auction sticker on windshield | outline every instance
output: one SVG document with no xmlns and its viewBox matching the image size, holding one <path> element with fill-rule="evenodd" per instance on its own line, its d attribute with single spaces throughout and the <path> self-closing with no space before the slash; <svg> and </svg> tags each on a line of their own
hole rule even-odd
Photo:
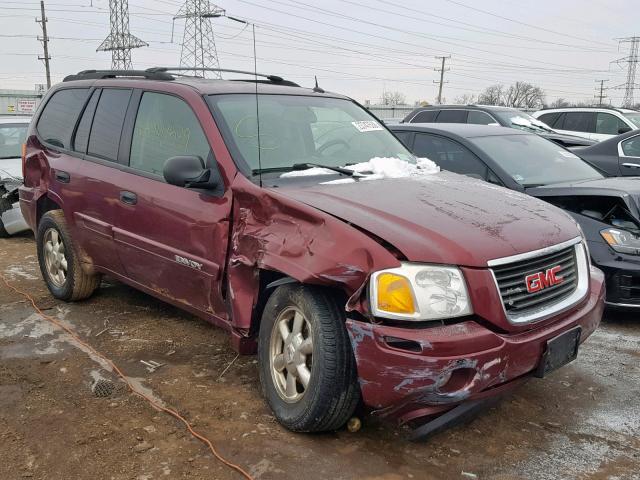
<svg viewBox="0 0 640 480">
<path fill-rule="evenodd" d="M 383 130 L 383 128 L 378 122 L 372 121 L 355 121 L 351 124 L 360 132 L 365 132 Z"/>
</svg>

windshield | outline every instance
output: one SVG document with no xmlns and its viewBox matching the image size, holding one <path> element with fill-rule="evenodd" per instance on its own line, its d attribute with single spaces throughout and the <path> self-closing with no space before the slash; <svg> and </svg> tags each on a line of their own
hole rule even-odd
<svg viewBox="0 0 640 480">
<path fill-rule="evenodd" d="M 536 135 L 519 135 L 489 136 L 469 139 L 480 148 L 490 157 L 517 182 L 525 187 L 539 186 L 565 182 L 572 182 L 592 179 L 603 178 L 601 174 L 591 166 L 577 156 L 552 142 Z"/>
<path fill-rule="evenodd" d="M 0 159 L 17 158 L 21 157 L 22 144 L 25 142 L 28 126 L 27 124 L 0 124 Z"/>
<path fill-rule="evenodd" d="M 633 113 L 624 113 L 623 115 L 634 124 L 636 128 L 640 128 L 640 112 L 635 112 Z"/>
<path fill-rule="evenodd" d="M 224 137 L 238 165 L 255 174 L 259 171 L 291 171 L 294 165 L 309 163 L 338 167 L 360 164 L 377 157 L 393 157 L 412 164 L 416 164 L 416 159 L 398 140 L 363 109 L 351 101 L 336 98 L 282 95 L 259 95 L 260 159 L 258 155 L 258 125 L 256 121 L 256 96 L 248 94 L 212 95 L 208 98 Z"/>
<path fill-rule="evenodd" d="M 553 132 L 554 130 L 544 123 L 528 114 L 517 110 L 505 110 L 503 111 L 496 111 L 492 113 L 508 124 L 513 128 L 516 128 L 522 130 L 534 132 Z"/>
</svg>

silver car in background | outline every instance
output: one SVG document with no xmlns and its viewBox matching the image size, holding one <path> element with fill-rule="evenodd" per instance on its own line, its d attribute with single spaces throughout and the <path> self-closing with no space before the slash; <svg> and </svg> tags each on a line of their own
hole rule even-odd
<svg viewBox="0 0 640 480">
<path fill-rule="evenodd" d="M 0 237 L 6 237 L 29 229 L 25 222 L 19 206 L 18 188 L 22 183 L 22 146 L 25 140 L 30 120 L 29 117 L 6 116 L 8 117 L 0 117 Z"/>
</svg>

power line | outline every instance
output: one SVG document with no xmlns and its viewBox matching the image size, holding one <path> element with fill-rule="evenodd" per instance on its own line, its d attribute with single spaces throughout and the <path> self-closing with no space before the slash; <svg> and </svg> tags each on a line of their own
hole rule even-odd
<svg viewBox="0 0 640 480">
<path fill-rule="evenodd" d="M 193 76 L 211 74 L 205 69 L 213 69 L 220 68 L 213 31 L 210 19 L 223 16 L 225 12 L 222 8 L 212 4 L 207 0 L 187 0 L 173 19 L 186 19 L 183 37 L 180 66 L 185 67 L 193 67 Z M 213 76 L 221 79 L 221 72 L 214 72 Z"/>
<path fill-rule="evenodd" d="M 439 82 L 434 81 L 434 83 L 439 83 L 439 87 L 438 94 L 437 103 L 440 104 L 442 103 L 442 93 L 444 81 L 444 72 L 450 70 L 445 68 L 445 64 L 446 60 L 451 58 L 451 56 L 436 56 L 435 59 L 441 59 L 442 64 L 440 68 L 433 69 L 440 72 L 440 78 Z"/>
<path fill-rule="evenodd" d="M 131 68 L 131 49 L 149 45 L 129 32 L 129 21 L 128 0 L 109 0 L 110 18 L 110 32 L 106 39 L 99 46 L 96 51 L 112 51 L 112 68 L 116 70 L 126 70 Z"/>
<path fill-rule="evenodd" d="M 41 58 L 39 55 L 38 59 L 44 61 L 46 75 L 46 79 L 47 89 L 51 88 L 51 83 L 50 66 L 49 62 L 51 58 L 49 54 L 48 47 L 49 38 L 47 34 L 47 29 L 46 25 L 48 21 L 45 12 L 44 0 L 40 0 L 40 7 L 41 15 L 40 19 L 36 19 L 36 22 L 40 23 L 42 28 L 42 37 L 37 38 L 42 41 L 43 45 L 43 52 L 44 54 Z"/>
</svg>

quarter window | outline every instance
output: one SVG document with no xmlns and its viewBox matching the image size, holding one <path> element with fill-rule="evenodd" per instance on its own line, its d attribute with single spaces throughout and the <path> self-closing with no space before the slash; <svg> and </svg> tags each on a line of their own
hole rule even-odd
<svg viewBox="0 0 640 480">
<path fill-rule="evenodd" d="M 443 169 L 453 172 L 467 175 L 478 176 L 483 179 L 487 179 L 487 168 L 484 163 L 465 147 L 458 143 L 443 137 L 420 133 L 415 135 L 413 152 L 420 157 L 427 157 L 439 165 Z"/>
<path fill-rule="evenodd" d="M 195 115 L 189 106 L 182 100 L 174 96 L 150 92 L 145 92 L 142 97 L 134 129 L 130 157 L 130 167 L 157 175 L 162 175 L 165 162 L 171 157 L 185 155 L 191 155 L 198 156 L 206 162 L 211 151 L 205 135 Z"/>
<path fill-rule="evenodd" d="M 411 118 L 411 123 L 434 123 L 436 116 L 439 111 L 437 110 L 426 110 L 419 112 L 412 120 Z"/>
<path fill-rule="evenodd" d="M 486 113 L 481 111 L 469 111 L 467 119 L 467 123 L 469 124 L 488 125 L 497 124 L 496 120 Z"/>
<path fill-rule="evenodd" d="M 79 114 L 85 102 L 88 93 L 88 89 L 64 89 L 56 92 L 47 103 L 38 120 L 37 129 L 39 135 L 45 142 L 60 148 L 66 149 L 70 148 L 71 136 Z"/>
<path fill-rule="evenodd" d="M 128 89 L 104 89 L 98 102 L 92 124 L 88 145 L 88 154 L 114 161 L 117 160 L 119 146 L 124 120 L 132 91 Z"/>
<path fill-rule="evenodd" d="M 92 121 L 95 110 L 100 94 L 100 90 L 95 90 L 84 111 L 77 129 L 74 142 L 74 150 L 82 153 L 86 153 Z"/>
<path fill-rule="evenodd" d="M 632 157 L 640 157 L 640 136 L 636 136 L 627 140 L 622 143 L 622 149 L 625 156 Z"/>
</svg>

